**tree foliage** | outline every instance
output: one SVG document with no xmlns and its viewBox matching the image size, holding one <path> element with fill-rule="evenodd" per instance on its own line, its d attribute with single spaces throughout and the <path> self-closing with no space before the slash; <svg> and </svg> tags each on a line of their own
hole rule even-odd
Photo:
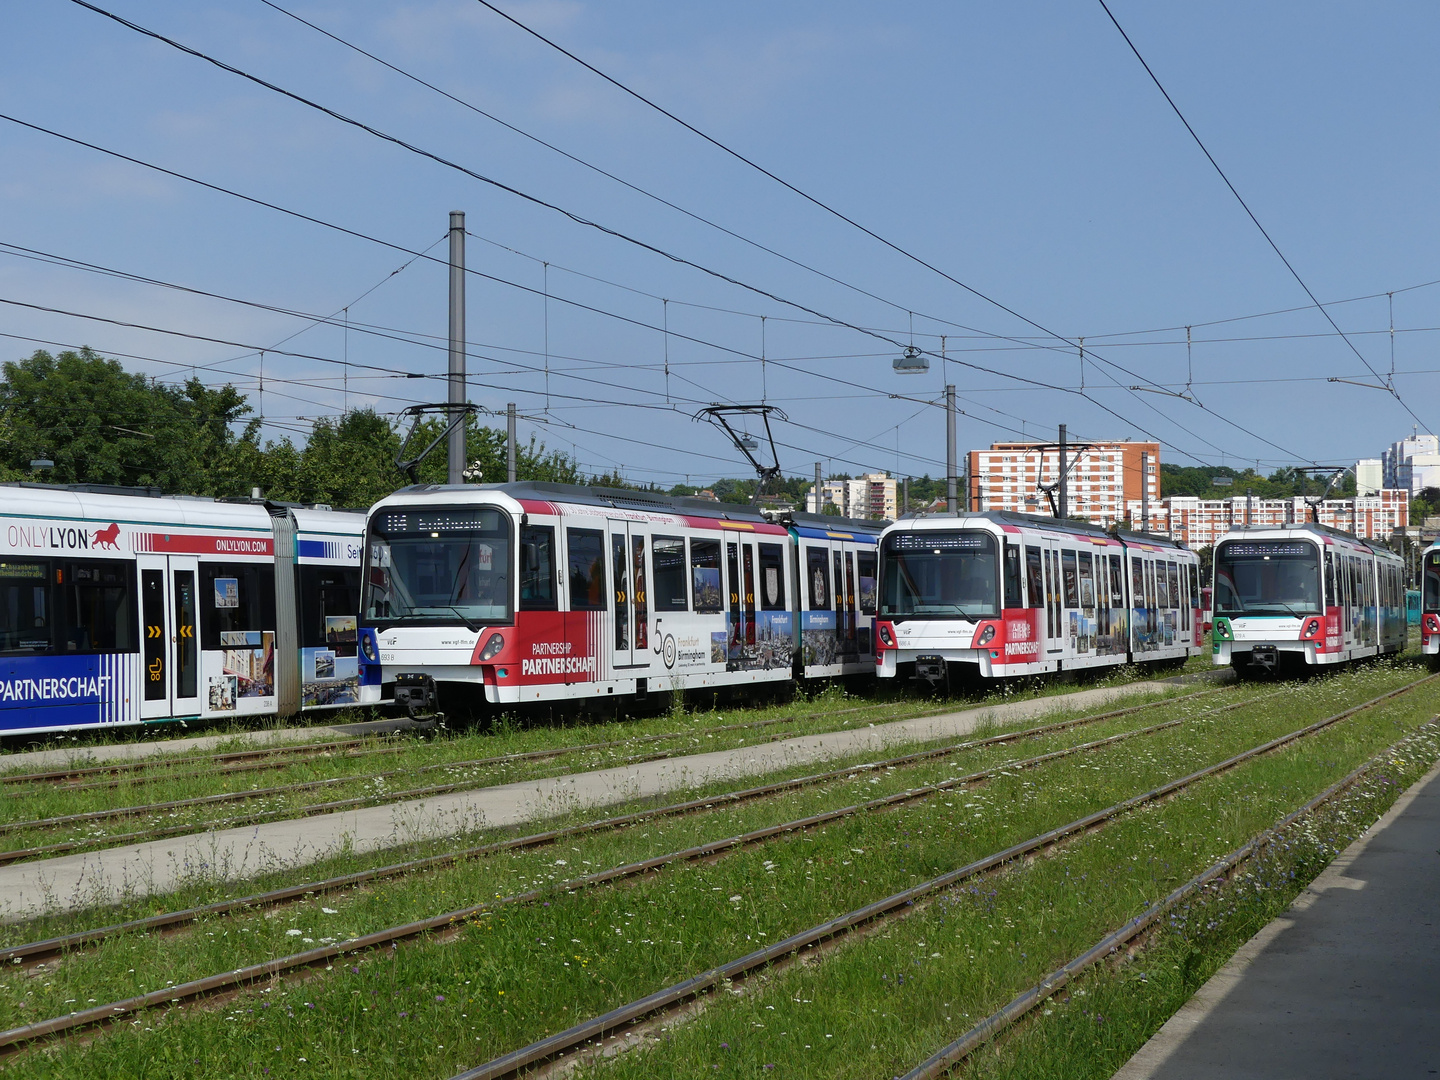
<svg viewBox="0 0 1440 1080">
<path fill-rule="evenodd" d="M 178 389 L 125 371 L 121 365 L 87 349 L 53 355 L 43 351 L 0 368 L 0 480 L 31 479 L 43 482 L 155 486 L 165 493 L 243 498 L 257 486 L 268 499 L 362 508 L 410 482 L 394 465 L 402 434 L 389 419 L 367 407 L 316 420 L 301 447 L 288 438 L 262 444 L 261 427 L 244 395 L 229 385 L 214 390 L 193 378 Z M 484 483 L 506 479 L 506 434 L 470 417 L 466 427 L 467 459 Z M 517 448 L 517 477 L 522 479 L 577 483 L 584 477 L 567 454 L 549 451 L 533 437 Z M 421 483 L 444 483 L 448 469 L 443 443 L 418 468 Z M 416 432 L 414 444 L 422 448 L 443 429 L 440 420 L 429 420 Z M 54 469 L 31 471 L 31 460 L 52 459 Z"/>
</svg>

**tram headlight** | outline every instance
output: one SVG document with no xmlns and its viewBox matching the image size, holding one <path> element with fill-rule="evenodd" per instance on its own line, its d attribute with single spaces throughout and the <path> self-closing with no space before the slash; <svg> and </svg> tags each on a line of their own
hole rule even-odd
<svg viewBox="0 0 1440 1080">
<path fill-rule="evenodd" d="M 976 640 L 976 647 L 984 646 L 990 643 L 996 635 L 996 626 L 993 622 L 985 626 L 980 632 Z"/>
<path fill-rule="evenodd" d="M 504 647 L 505 643 L 503 635 L 494 632 L 487 640 L 479 657 L 481 661 L 488 661 L 494 658 Z"/>
<path fill-rule="evenodd" d="M 895 648 L 895 640 L 890 625 L 882 622 L 877 624 L 877 632 L 881 645 L 885 648 Z"/>
<path fill-rule="evenodd" d="M 1212 636 L 1215 641 L 1229 641 L 1233 640 L 1233 634 L 1231 625 L 1229 619 L 1221 617 L 1215 620 L 1212 630 Z"/>
<path fill-rule="evenodd" d="M 366 660 L 372 663 L 379 663 L 379 657 L 373 633 L 367 632 L 362 632 L 360 636 L 360 648 Z"/>
<path fill-rule="evenodd" d="M 1310 618 L 1304 625 L 1301 635 L 1302 640 L 1315 638 L 1320 635 L 1321 625 L 1320 619 L 1316 618 Z"/>
</svg>

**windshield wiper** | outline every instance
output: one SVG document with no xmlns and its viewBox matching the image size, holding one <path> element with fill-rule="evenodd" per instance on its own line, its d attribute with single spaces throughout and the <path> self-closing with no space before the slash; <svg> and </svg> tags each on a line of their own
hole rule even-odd
<svg viewBox="0 0 1440 1080">
<path fill-rule="evenodd" d="M 459 608 L 452 605 L 446 605 L 455 615 L 466 628 L 472 632 L 477 633 L 481 630 L 481 625 L 474 622 L 461 612 Z"/>
</svg>

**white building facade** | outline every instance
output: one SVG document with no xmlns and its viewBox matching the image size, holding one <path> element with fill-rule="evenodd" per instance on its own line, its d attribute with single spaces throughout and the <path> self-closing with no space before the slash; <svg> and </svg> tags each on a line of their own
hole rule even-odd
<svg viewBox="0 0 1440 1080">
<path fill-rule="evenodd" d="M 1440 487 L 1440 438 L 1430 434 L 1416 434 L 1395 443 L 1382 454 L 1384 488 L 1404 488 L 1414 495 L 1428 487 Z"/>
<path fill-rule="evenodd" d="M 898 516 L 898 496 L 897 481 L 884 473 L 872 473 L 856 479 L 826 481 L 820 487 L 818 507 L 814 488 L 806 497 L 806 510 L 812 513 L 823 513 L 826 506 L 833 506 L 841 516 L 865 520 L 896 520 Z"/>
</svg>

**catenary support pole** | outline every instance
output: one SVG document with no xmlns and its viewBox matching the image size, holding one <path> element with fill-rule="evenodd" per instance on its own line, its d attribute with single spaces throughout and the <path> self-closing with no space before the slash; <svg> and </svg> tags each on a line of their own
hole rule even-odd
<svg viewBox="0 0 1440 1080">
<path fill-rule="evenodd" d="M 1067 459 L 1067 434 L 1066 425 L 1062 424 L 1059 426 L 1058 449 L 1058 466 L 1059 470 L 1058 489 L 1058 512 L 1061 519 L 1069 517 L 1068 494 Z"/>
<path fill-rule="evenodd" d="M 512 402 L 507 404 L 507 482 L 514 483 L 517 478 L 516 455 L 516 404 Z"/>
<path fill-rule="evenodd" d="M 465 212 L 452 211 L 449 216 L 449 351 L 448 402 L 452 407 L 466 404 L 465 298 Z M 449 434 L 447 483 L 454 485 L 463 483 L 466 460 L 466 424 L 462 422 Z M 459 417 L 459 410 L 452 408 L 448 419 L 453 424 Z"/>
<path fill-rule="evenodd" d="M 953 516 L 957 513 L 957 468 L 955 385 L 946 385 L 947 445 L 947 513 Z"/>
<path fill-rule="evenodd" d="M 822 489 L 822 473 L 821 462 L 818 461 L 814 463 L 814 490 L 815 508 L 814 512 L 818 514 L 823 511 L 821 491 Z"/>
</svg>

